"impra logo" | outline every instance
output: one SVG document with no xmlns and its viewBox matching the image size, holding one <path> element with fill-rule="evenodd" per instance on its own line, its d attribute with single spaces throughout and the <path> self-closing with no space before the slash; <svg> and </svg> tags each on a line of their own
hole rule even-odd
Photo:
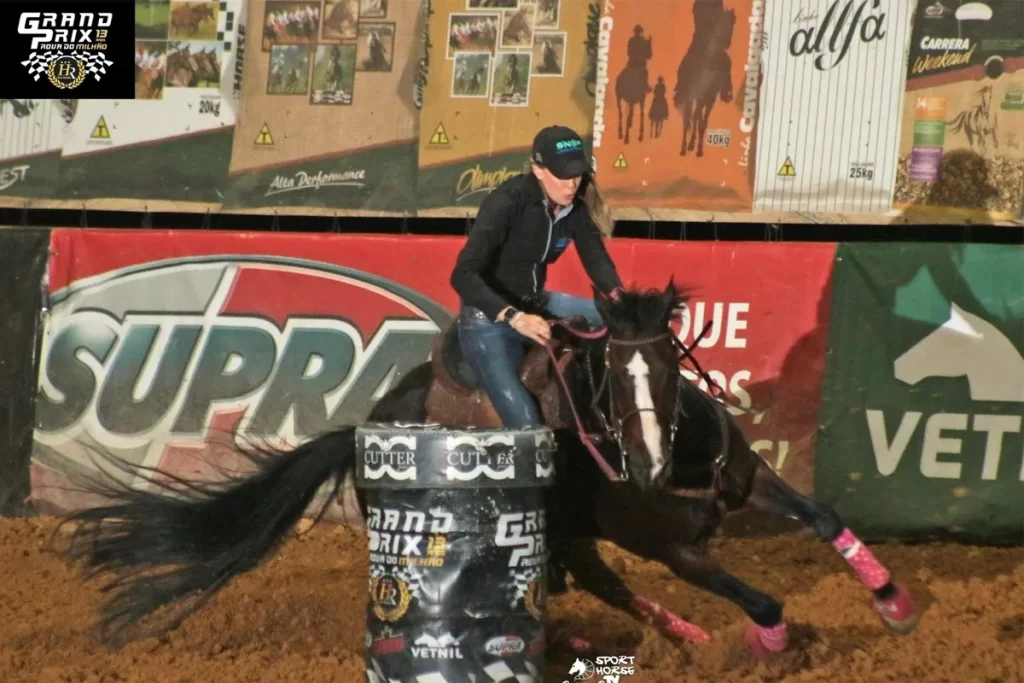
<svg viewBox="0 0 1024 683">
<path fill-rule="evenodd" d="M 294 444 L 334 425 L 361 421 L 380 397 L 404 374 L 429 357 L 431 340 L 451 316 L 443 307 L 412 290 L 369 273 L 317 262 L 273 257 L 232 256 L 179 259 L 151 263 L 79 281 L 53 295 L 51 316 L 45 328 L 40 368 L 35 439 L 37 451 L 59 451 L 59 458 L 90 462 L 73 444 L 89 440 L 136 463 L 158 465 L 168 448 L 204 445 L 212 424 Z"/>
</svg>

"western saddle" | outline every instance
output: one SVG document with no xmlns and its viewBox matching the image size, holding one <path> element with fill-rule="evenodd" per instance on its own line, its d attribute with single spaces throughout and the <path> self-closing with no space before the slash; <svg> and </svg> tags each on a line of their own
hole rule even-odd
<svg viewBox="0 0 1024 683">
<path fill-rule="evenodd" d="M 458 319 L 456 319 L 438 335 L 433 344 L 431 360 L 434 379 L 427 397 L 428 420 L 455 427 L 501 428 L 501 421 L 461 349 L 458 334 Z M 537 401 L 547 426 L 558 429 L 572 425 L 571 415 L 561 399 L 561 386 L 552 366 L 547 350 L 535 344 L 527 353 L 519 370 L 519 375 L 524 385 Z M 563 373 L 577 353 L 568 340 L 569 331 L 554 325 L 550 344 L 558 365 L 558 372 Z M 573 317 L 564 321 L 575 329 L 588 329 L 583 317 Z"/>
</svg>

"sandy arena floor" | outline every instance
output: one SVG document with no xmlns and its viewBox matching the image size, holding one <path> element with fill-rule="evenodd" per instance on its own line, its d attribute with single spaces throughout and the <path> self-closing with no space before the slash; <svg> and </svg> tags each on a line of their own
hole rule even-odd
<svg viewBox="0 0 1024 683">
<path fill-rule="evenodd" d="M 902 637 L 887 634 L 867 603 L 868 595 L 834 550 L 808 536 L 716 540 L 716 555 L 740 577 L 783 600 L 792 635 L 791 651 L 771 665 L 754 662 L 739 642 L 746 618 L 734 605 L 682 584 L 659 565 L 641 562 L 609 546 L 604 553 L 634 589 L 641 590 L 705 628 L 714 637 L 712 644 L 677 646 L 577 590 L 551 600 L 550 619 L 569 624 L 593 642 L 601 654 L 634 654 L 640 671 L 623 683 L 649 683 L 786 681 L 844 683 L 875 680 L 908 683 L 1012 683 L 1024 681 L 1024 551 L 1020 549 L 986 549 L 945 544 L 875 547 L 875 552 L 912 591 L 924 613 L 916 632 Z M 210 604 L 164 638 L 144 640 L 114 651 L 97 644 L 89 633 L 100 597 L 93 584 L 82 584 L 57 556 L 43 550 L 55 520 L 0 520 L 0 680 L 4 683 L 233 683 L 237 682 L 360 683 L 364 680 L 361 656 L 367 569 L 365 538 L 362 531 L 324 524 L 302 539 L 289 541 L 278 558 L 234 582 Z M 548 656 L 547 683 L 565 681 L 571 658 Z"/>
</svg>

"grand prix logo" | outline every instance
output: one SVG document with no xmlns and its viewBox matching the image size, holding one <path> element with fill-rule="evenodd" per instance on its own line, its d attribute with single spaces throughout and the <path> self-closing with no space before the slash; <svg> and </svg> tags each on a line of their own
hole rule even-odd
<svg viewBox="0 0 1024 683">
<path fill-rule="evenodd" d="M 203 449 L 212 428 L 295 443 L 335 425 L 362 422 L 376 401 L 409 370 L 428 359 L 432 338 L 451 318 L 446 309 L 414 291 L 364 272 L 306 260 L 269 257 L 230 256 L 177 259 L 146 264 L 77 282 L 54 294 L 51 316 L 45 328 L 37 399 L 36 458 L 49 465 L 65 465 L 68 458 L 84 463 L 73 444 L 95 442 L 134 463 L 165 467 L 177 450 Z"/>
</svg>

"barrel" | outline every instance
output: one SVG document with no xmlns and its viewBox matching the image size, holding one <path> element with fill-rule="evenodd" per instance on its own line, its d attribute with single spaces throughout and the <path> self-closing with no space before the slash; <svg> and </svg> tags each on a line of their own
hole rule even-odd
<svg viewBox="0 0 1024 683">
<path fill-rule="evenodd" d="M 355 484 L 364 492 L 370 561 L 365 650 L 368 683 L 539 683 L 543 681 L 548 550 L 544 501 L 545 489 L 554 483 L 554 435 L 546 426 L 515 430 L 453 429 L 431 424 L 371 423 L 356 429 L 359 458 Z"/>
</svg>

